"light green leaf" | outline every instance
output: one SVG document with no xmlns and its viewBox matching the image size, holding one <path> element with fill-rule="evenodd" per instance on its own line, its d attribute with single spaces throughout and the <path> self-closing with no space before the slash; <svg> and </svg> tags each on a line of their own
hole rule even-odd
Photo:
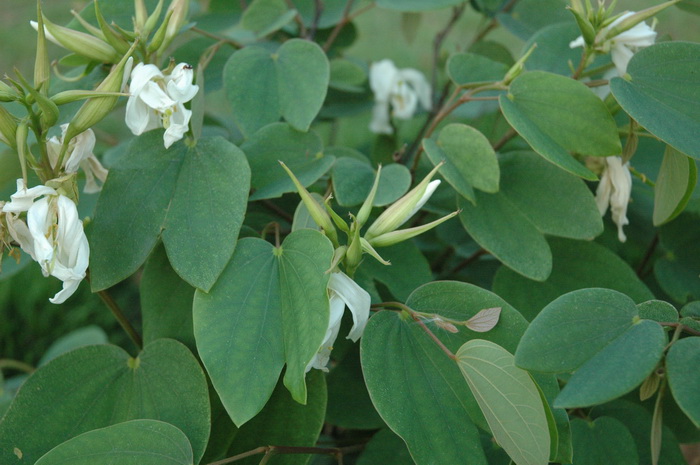
<svg viewBox="0 0 700 465">
<path fill-rule="evenodd" d="M 194 451 L 194 463 L 198 462 L 204 452 L 209 437 L 210 421 L 210 410 L 206 379 L 198 362 L 185 346 L 173 340 L 161 339 L 146 346 L 137 358 L 133 358 L 121 348 L 110 345 L 87 346 L 74 350 L 55 359 L 39 369 L 27 380 L 0 422 L 0 463 L 7 465 L 32 463 L 52 448 L 82 433 L 134 419 L 155 419 L 175 425 L 187 435 Z M 22 460 L 14 452 L 15 448 L 22 452 Z"/>
<path fill-rule="evenodd" d="M 296 13 L 296 10 L 290 10 L 284 0 L 255 0 L 248 5 L 241 18 L 240 26 L 255 33 L 259 37 L 263 37 L 281 28 L 291 21 Z"/>
<path fill-rule="evenodd" d="M 669 42 L 652 45 L 641 50 L 632 57 L 627 69 L 630 79 L 617 78 L 611 79 L 611 91 L 624 110 L 650 132 L 679 151 L 696 159 L 700 159 L 700 141 L 694 134 L 700 122 L 700 88 L 697 84 L 697 68 L 700 61 L 700 44 L 687 42 Z"/>
<path fill-rule="evenodd" d="M 593 195 L 581 180 L 552 166 L 530 152 L 513 152 L 501 158 L 501 170 L 500 191 L 493 195 L 476 192 L 476 206 L 464 201 L 458 202 L 461 209 L 460 218 L 466 230 L 480 245 L 513 270 L 532 279 L 543 281 L 550 275 L 552 264 L 552 254 L 543 234 L 580 239 L 587 239 L 602 233 L 603 226 Z M 556 197 L 550 194 L 557 191 Z"/>
<path fill-rule="evenodd" d="M 505 450 L 517 465 L 547 465 L 550 453 L 550 438 L 547 420 L 539 391 L 527 372 L 515 366 L 513 356 L 503 348 L 491 342 L 477 339 L 465 343 L 456 354 L 458 364 L 487 421 L 496 440 Z"/>
<path fill-rule="evenodd" d="M 175 426 L 157 420 L 132 420 L 81 434 L 57 446 L 38 460 L 35 465 L 60 465 L 68 463 L 72 465 L 91 465 L 105 463 L 112 465 L 191 465 L 193 461 L 192 448 L 186 435 Z"/>
<path fill-rule="evenodd" d="M 356 63 L 347 59 L 337 58 L 330 61 L 330 78 L 329 87 L 346 92 L 364 92 L 363 84 L 367 79 L 366 70 Z"/>
<path fill-rule="evenodd" d="M 693 422 L 696 427 L 700 428 L 700 380 L 695 369 L 700 362 L 700 338 L 694 337 L 680 340 L 674 343 L 667 354 L 666 361 L 667 375 L 673 396 L 681 409 Z"/>
<path fill-rule="evenodd" d="M 551 237 L 547 239 L 553 255 L 552 272 L 545 282 L 538 282 L 527 278 L 505 267 L 499 268 L 493 280 L 493 291 L 516 307 L 529 320 L 533 320 L 543 308 L 558 297 L 574 290 L 597 287 L 612 289 L 624 293 L 638 303 L 654 298 L 653 294 L 637 276 L 634 270 L 616 254 L 595 242 L 573 240 Z"/>
<path fill-rule="evenodd" d="M 485 56 L 479 54 L 467 52 L 462 52 L 450 56 L 447 63 L 447 71 L 450 78 L 456 85 L 460 85 L 496 82 L 502 80 L 509 68 L 506 64 L 491 59 Z"/>
<path fill-rule="evenodd" d="M 586 421 L 579 418 L 573 419 L 571 423 L 573 443 L 576 451 L 576 465 L 597 465 L 603 463 L 611 463 L 622 465 L 639 465 L 639 460 L 635 443 L 631 434 L 624 424 L 612 417 L 602 416 L 593 421 Z"/>
<path fill-rule="evenodd" d="M 568 153 L 573 152 L 591 156 L 607 156 L 619 154 L 622 150 L 615 122 L 604 103 L 585 85 L 570 78 L 541 71 L 533 71 L 522 74 L 512 82 L 508 93 L 500 96 L 499 101 L 503 114 L 516 131 L 544 158 L 568 172 L 589 180 L 595 180 L 596 176 Z M 575 113 L 570 110 L 576 108 Z"/>
<path fill-rule="evenodd" d="M 221 138 L 200 139 L 193 148 L 180 141 L 167 150 L 162 146 L 162 130 L 149 132 L 135 139 L 111 171 L 98 201 L 90 239 L 91 252 L 90 271 L 93 291 L 106 289 L 134 273 L 147 258 L 161 235 L 170 261 L 177 274 L 193 286 L 209 290 L 225 266 L 233 251 L 247 205 L 250 170 L 243 154 L 236 146 Z"/>
<path fill-rule="evenodd" d="M 695 161 L 667 145 L 654 189 L 655 197 L 654 201 L 653 224 L 658 226 L 672 220 L 682 212 L 689 200 L 697 182 L 697 167 Z"/>
<path fill-rule="evenodd" d="M 310 41 L 299 39 L 287 40 L 275 53 L 270 53 L 267 49 L 257 46 L 250 46 L 238 51 L 231 56 L 224 69 L 224 77 L 228 98 L 233 109 L 234 118 L 244 135 L 249 136 L 264 126 L 277 121 L 282 117 L 295 128 L 301 131 L 307 131 L 311 123 L 318 113 L 325 98 L 330 76 L 330 70 L 327 57 L 318 45 Z"/>
<path fill-rule="evenodd" d="M 474 203 L 474 188 L 490 193 L 498 192 L 500 172 L 496 155 L 489 141 L 481 132 L 467 125 L 455 123 L 445 126 L 440 132 L 437 141 L 430 139 L 423 139 L 423 145 L 430 160 L 436 167 L 441 161 L 445 162 L 439 171 L 458 193 Z"/>
</svg>

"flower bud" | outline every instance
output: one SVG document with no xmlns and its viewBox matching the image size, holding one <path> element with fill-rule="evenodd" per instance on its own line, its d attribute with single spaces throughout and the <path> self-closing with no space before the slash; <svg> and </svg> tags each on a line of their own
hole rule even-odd
<svg viewBox="0 0 700 465">
<path fill-rule="evenodd" d="M 155 9 L 145 22 L 145 23 L 141 31 L 141 38 L 145 41 L 155 27 L 156 23 L 160 16 L 162 10 L 163 4 L 163 0 L 159 0 L 159 1 Z M 141 1 L 143 0 L 136 0 Z M 166 18 L 167 20 L 167 13 Z"/>
<path fill-rule="evenodd" d="M 1 81 L 0 82 L 0 102 L 9 102 L 18 100 L 20 97 L 19 95 L 13 88 Z"/>
<path fill-rule="evenodd" d="M 50 78 L 50 65 L 46 45 L 45 30 L 43 26 L 41 7 L 41 2 L 37 2 L 38 25 L 37 32 L 37 46 L 34 73 L 34 88 L 41 89 L 43 85 L 43 94 L 47 95 L 49 76 Z"/>
<path fill-rule="evenodd" d="M 2 106 L 0 106 L 0 138 L 5 144 L 14 149 L 16 149 L 16 143 L 17 121 L 16 117 L 11 114 Z"/>
<path fill-rule="evenodd" d="M 101 30 L 104 38 L 119 54 L 123 54 L 127 52 L 129 48 L 129 44 L 108 25 L 100 10 L 98 0 L 94 0 L 95 15 Z"/>
<path fill-rule="evenodd" d="M 355 271 L 361 262 L 362 260 L 362 247 L 359 232 L 359 228 L 355 227 L 352 235 L 350 238 L 348 247 L 346 252 L 345 263 L 346 272 L 349 276 L 353 276 Z"/>
<path fill-rule="evenodd" d="M 321 227 L 324 233 L 332 242 L 335 247 L 338 247 L 338 241 L 337 232 L 330 217 L 325 210 L 310 194 L 298 180 L 289 168 L 281 161 L 278 161 L 287 173 L 293 182 L 307 209 L 310 215 L 317 225 Z"/>
<path fill-rule="evenodd" d="M 603 40 L 607 40 L 617 36 L 624 32 L 629 30 L 651 17 L 654 16 L 663 10 L 679 2 L 681 0 L 671 0 L 659 5 L 653 6 L 630 15 L 618 23 L 608 30 Z"/>
<path fill-rule="evenodd" d="M 165 38 L 168 24 L 173 13 L 172 11 L 168 11 L 163 22 L 154 35 L 147 48 L 148 53 L 151 53 L 157 50 L 163 45 Z"/>
<path fill-rule="evenodd" d="M 77 54 L 99 62 L 115 63 L 119 61 L 120 56 L 113 47 L 103 40 L 97 37 L 54 24 L 45 17 L 43 19 L 46 37 L 53 42 Z M 34 28 L 38 30 L 38 23 L 31 21 L 30 23 Z"/>
<path fill-rule="evenodd" d="M 178 34 L 180 30 L 187 20 L 189 9 L 189 0 L 172 0 L 168 8 L 168 12 L 173 12 L 167 24 L 167 28 L 164 42 L 159 50 L 161 54 Z"/>
<path fill-rule="evenodd" d="M 134 0 L 134 9 L 135 13 L 134 22 L 134 26 L 137 31 L 142 31 L 144 27 L 148 17 L 148 15 L 144 0 Z"/>
<path fill-rule="evenodd" d="M 421 234 L 433 228 L 457 215 L 460 211 L 455 211 L 439 219 L 425 225 L 401 230 L 397 230 L 382 234 L 367 240 L 372 247 L 385 247 L 399 243 Z"/>
<path fill-rule="evenodd" d="M 357 220 L 358 228 L 361 228 L 366 222 L 371 212 L 378 187 L 381 173 L 381 165 L 379 165 L 377 171 L 374 183 L 370 192 L 368 196 L 361 207 L 357 215 Z"/>
<path fill-rule="evenodd" d="M 65 136 L 65 141 L 69 141 L 74 137 L 91 127 L 104 118 L 112 109 L 119 98 L 116 95 L 109 97 L 96 97 L 88 99 L 78 111 L 71 121 Z M 113 93 L 120 92 L 124 84 L 124 77 L 130 73 L 133 60 L 130 56 L 138 42 L 135 42 L 127 54 L 121 60 L 118 64 L 114 66 L 110 73 L 95 90 L 95 92 L 108 92 Z"/>
<path fill-rule="evenodd" d="M 593 26 L 585 15 L 572 7 L 573 8 L 568 8 L 574 16 L 580 30 L 581 30 L 582 36 L 586 45 L 590 46 L 595 43 L 596 32 Z"/>
<path fill-rule="evenodd" d="M 81 100 L 100 97 L 112 97 L 127 96 L 130 94 L 119 92 L 102 92 L 86 90 L 75 90 L 64 91 L 51 96 L 50 99 L 57 105 L 61 105 L 70 103 Z"/>
<path fill-rule="evenodd" d="M 428 200 L 440 183 L 440 181 L 436 181 L 430 182 L 432 178 L 443 163 L 441 162 L 415 187 L 409 192 L 389 207 L 374 221 L 363 237 L 369 241 L 373 238 L 393 231 L 410 219 Z"/>
<path fill-rule="evenodd" d="M 538 44 L 534 43 L 530 48 L 508 71 L 505 76 L 503 80 L 503 84 L 507 85 L 511 83 L 515 78 L 519 76 L 524 68 L 524 64 L 536 48 Z"/>
</svg>

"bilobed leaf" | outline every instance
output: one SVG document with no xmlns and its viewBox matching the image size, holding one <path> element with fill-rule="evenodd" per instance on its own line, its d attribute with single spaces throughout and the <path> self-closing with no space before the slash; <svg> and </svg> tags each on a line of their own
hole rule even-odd
<svg viewBox="0 0 700 465">
<path fill-rule="evenodd" d="M 567 77 L 540 71 L 525 72 L 513 81 L 507 94 L 501 95 L 499 99 L 502 112 L 512 126 L 531 146 L 538 154 L 564 170 L 588 180 L 595 180 L 596 176 L 570 155 L 569 151 L 592 156 L 607 156 L 619 154 L 622 150 L 615 122 L 605 105 L 590 89 L 583 84 Z M 570 108 L 576 108 L 576 112 L 572 112 Z"/>
<path fill-rule="evenodd" d="M 287 40 L 275 53 L 270 53 L 267 49 L 257 46 L 250 46 L 238 51 L 231 56 L 224 69 L 224 77 L 228 98 L 234 111 L 234 118 L 244 135 L 249 136 L 267 124 L 277 122 L 281 116 L 295 128 L 301 131 L 307 131 L 311 123 L 318 113 L 326 96 L 330 75 L 329 63 L 325 54 L 318 45 L 310 41 L 299 39 Z"/>
<path fill-rule="evenodd" d="M 474 198 L 473 188 L 492 193 L 498 192 L 500 172 L 496 155 L 488 139 L 479 131 L 465 124 L 452 123 L 441 130 L 437 140 L 424 139 L 423 143 L 426 153 L 433 164 L 437 166 L 441 162 L 445 162 L 439 171 L 458 193 L 473 202 Z"/>
<path fill-rule="evenodd" d="M 194 329 L 198 350 L 216 389 L 234 423 L 240 426 L 260 412 L 274 390 L 283 365 L 287 363 L 285 382 L 297 402 L 306 403 L 304 376 L 306 366 L 320 346 L 328 324 L 329 313 L 327 291 L 328 274 L 324 273 L 330 265 L 333 251 L 330 242 L 319 231 L 302 229 L 289 234 L 279 249 L 256 237 L 239 240 L 241 250 L 236 252 L 219 280 L 209 293 L 197 292 L 194 301 Z"/>
<path fill-rule="evenodd" d="M 173 340 L 161 339 L 146 346 L 136 359 L 120 348 L 112 345 L 85 346 L 60 356 L 39 369 L 27 380 L 0 422 L 0 463 L 7 465 L 33 463 L 52 448 L 82 433 L 134 419 L 155 419 L 169 423 L 185 432 L 194 452 L 194 464 L 198 462 L 204 452 L 209 437 L 210 423 L 210 409 L 206 379 L 198 362 L 185 346 Z M 14 452 L 15 448 L 21 452 L 22 460 Z"/>
<path fill-rule="evenodd" d="M 175 426 L 157 420 L 132 420 L 81 434 L 57 446 L 38 460 L 35 465 L 59 465 L 69 463 L 73 465 L 93 465 L 97 463 L 107 463 L 114 465 L 191 465 L 193 461 L 192 448 L 186 435 Z"/>
<path fill-rule="evenodd" d="M 170 261 L 177 274 L 194 287 L 209 290 L 216 280 L 233 252 L 247 205 L 250 171 L 244 155 L 236 146 L 221 138 L 201 138 L 193 148 L 180 141 L 167 150 L 163 147 L 162 132 L 156 129 L 133 140 L 126 152 L 110 170 L 110 174 L 99 198 L 90 240 L 91 250 L 91 284 L 94 291 L 105 289 L 126 278 L 141 266 L 155 246 L 161 234 Z"/>
<path fill-rule="evenodd" d="M 611 91 L 621 106 L 629 115 L 650 132 L 679 151 L 696 159 L 700 159 L 700 142 L 694 133 L 700 122 L 700 89 L 697 85 L 697 64 L 700 60 L 700 44 L 685 42 L 663 42 L 643 49 L 634 55 L 627 68 L 630 79 L 617 78 L 611 79 Z"/>
<path fill-rule="evenodd" d="M 501 158 L 501 170 L 500 191 L 495 194 L 476 193 L 476 206 L 464 201 L 458 202 L 461 209 L 460 218 L 466 230 L 480 245 L 513 270 L 532 279 L 543 281 L 550 275 L 552 254 L 543 234 L 572 238 L 585 239 L 593 237 L 601 233 L 603 225 L 592 194 L 581 180 L 552 166 L 530 152 L 515 152 Z M 556 197 L 550 194 L 557 191 Z"/>
<path fill-rule="evenodd" d="M 489 425 L 496 440 L 505 450 L 517 465 L 544 465 L 549 462 L 550 446 L 550 438 L 546 415 L 538 389 L 527 372 L 515 366 L 513 356 L 503 348 L 491 342 L 482 340 L 473 340 L 464 344 L 456 353 L 457 362 Z"/>
<path fill-rule="evenodd" d="M 653 220 L 655 227 L 672 220 L 681 213 L 689 201 L 697 181 L 697 167 L 695 161 L 671 147 L 667 146 L 654 189 L 655 194 Z"/>
<path fill-rule="evenodd" d="M 700 338 L 694 337 L 681 340 L 674 343 L 667 354 L 666 361 L 667 374 L 670 387 L 674 398 L 682 410 L 692 421 L 696 427 L 700 428 L 700 381 L 694 368 L 700 363 Z"/>
<path fill-rule="evenodd" d="M 625 294 L 638 303 L 652 299 L 653 295 L 628 264 L 617 255 L 601 245 L 590 241 L 577 241 L 561 238 L 549 237 L 548 242 L 553 255 L 552 272 L 545 282 L 538 282 L 523 276 L 506 267 L 501 267 L 496 273 L 493 283 L 493 291 L 515 306 L 528 320 L 532 320 L 548 304 L 563 294 L 579 289 L 598 287 L 616 290 Z"/>
</svg>

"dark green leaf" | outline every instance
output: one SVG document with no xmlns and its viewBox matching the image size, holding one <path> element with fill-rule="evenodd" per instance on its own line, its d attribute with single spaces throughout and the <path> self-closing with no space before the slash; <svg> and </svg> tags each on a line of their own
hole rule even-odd
<svg viewBox="0 0 700 465">
<path fill-rule="evenodd" d="M 577 418 L 573 419 L 571 423 L 573 444 L 576 451 L 576 465 L 596 465 L 604 463 L 612 463 L 622 465 L 635 465 L 639 464 L 636 445 L 631 434 L 624 424 L 611 417 L 602 416 L 593 421 L 587 421 Z"/>
<path fill-rule="evenodd" d="M 527 42 L 523 47 L 524 52 L 528 50 L 536 43 L 536 47 L 524 65 L 527 70 L 537 70 L 546 71 L 567 76 L 571 75 L 570 63 L 577 64 L 581 58 L 582 48 L 570 48 L 569 43 L 582 34 L 576 24 L 572 22 L 563 22 L 549 25 L 537 31 Z"/>
<path fill-rule="evenodd" d="M 44 365 L 60 355 L 83 346 L 90 345 L 107 344 L 108 340 L 104 330 L 97 326 L 92 325 L 72 331 L 54 342 L 46 351 L 39 362 L 39 366 Z"/>
<path fill-rule="evenodd" d="M 357 465 L 373 465 L 383 463 L 395 465 L 415 465 L 405 444 L 401 439 L 388 428 L 384 428 L 377 432 L 367 444 L 359 459 L 358 457 Z"/>
<path fill-rule="evenodd" d="M 653 220 L 655 226 L 663 224 L 672 220 L 682 212 L 689 200 L 697 182 L 697 167 L 695 161 L 671 147 L 667 146 L 654 189 L 655 194 Z"/>
<path fill-rule="evenodd" d="M 700 428 L 700 379 L 697 375 L 696 368 L 700 362 L 700 338 L 692 337 L 675 342 L 667 354 L 666 361 L 667 374 L 670 387 L 676 401 L 685 414 L 692 420 L 696 427 Z"/>
<path fill-rule="evenodd" d="M 447 63 L 447 71 L 450 78 L 455 84 L 459 85 L 483 83 L 489 83 L 499 81 L 503 78 L 509 69 L 507 65 L 501 62 L 493 60 L 480 54 L 465 52 L 451 55 Z"/>
</svg>

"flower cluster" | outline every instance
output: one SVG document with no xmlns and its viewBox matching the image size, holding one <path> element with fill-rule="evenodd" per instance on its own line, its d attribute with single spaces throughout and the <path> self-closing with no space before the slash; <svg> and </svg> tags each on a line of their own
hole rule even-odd
<svg viewBox="0 0 700 465">
<path fill-rule="evenodd" d="M 17 179 L 17 192 L 11 196 L 11 201 L 3 205 L 2 211 L 5 213 L 8 232 L 24 251 L 40 264 L 44 277 L 51 275 L 63 281 L 63 288 L 50 301 L 56 304 L 62 303 L 74 293 L 82 279 L 85 278 L 89 260 L 89 246 L 74 202 L 50 187 L 40 185 L 28 189 L 23 179 Z M 26 224 L 19 216 L 26 212 Z"/>
<path fill-rule="evenodd" d="M 64 160 L 62 168 L 65 173 L 77 173 L 78 169 L 82 168 L 86 176 L 86 183 L 84 189 L 84 193 L 95 193 L 101 191 L 102 186 L 96 182 L 95 178 L 104 184 L 108 173 L 93 153 L 96 140 L 95 135 L 92 129 L 88 129 L 71 139 L 68 146 L 67 155 Z M 61 138 L 53 137 L 47 141 L 47 150 L 51 166 L 55 169 L 69 124 L 61 125 L 62 133 Z"/>
<path fill-rule="evenodd" d="M 600 47 L 604 53 L 610 52 L 613 63 L 619 76 L 624 76 L 629 62 L 634 54 L 641 49 L 653 45 L 656 37 L 656 32 L 645 22 L 640 22 L 631 28 L 605 40 Z M 628 12 L 623 14 L 610 24 L 601 30 L 600 37 L 607 37 L 609 32 L 624 21 L 634 15 L 634 12 Z M 580 36 L 569 44 L 571 48 L 582 47 L 585 45 L 584 37 Z"/>
<path fill-rule="evenodd" d="M 391 60 L 385 59 L 371 65 L 369 75 L 370 86 L 375 95 L 375 102 L 372 120 L 370 124 L 370 130 L 375 133 L 382 134 L 393 134 L 393 129 L 390 123 L 390 112 L 389 107 L 391 106 L 391 115 L 399 119 L 409 119 L 416 113 L 418 102 L 426 110 L 430 110 L 432 106 L 430 85 L 425 78 L 419 71 L 410 68 L 398 69 Z"/>
<path fill-rule="evenodd" d="M 621 157 L 617 156 L 613 156 L 605 158 L 606 165 L 597 188 L 596 195 L 596 202 L 601 215 L 605 215 L 609 206 L 611 210 L 612 218 L 618 228 L 618 238 L 622 243 L 627 240 L 622 227 L 630 223 L 626 214 L 631 193 L 632 181 L 628 163 L 622 163 Z"/>
<path fill-rule="evenodd" d="M 169 148 L 173 143 L 181 139 L 187 131 L 192 112 L 184 107 L 184 103 L 189 102 L 198 92 L 199 86 L 193 84 L 193 71 L 191 66 L 185 63 L 181 63 L 174 67 L 170 74 L 164 74 L 156 65 L 140 63 L 131 71 L 131 82 L 129 88 L 130 95 L 127 102 L 125 122 L 134 135 L 139 135 L 149 130 L 159 128 L 166 128 L 163 138 L 165 148 Z"/>
</svg>

